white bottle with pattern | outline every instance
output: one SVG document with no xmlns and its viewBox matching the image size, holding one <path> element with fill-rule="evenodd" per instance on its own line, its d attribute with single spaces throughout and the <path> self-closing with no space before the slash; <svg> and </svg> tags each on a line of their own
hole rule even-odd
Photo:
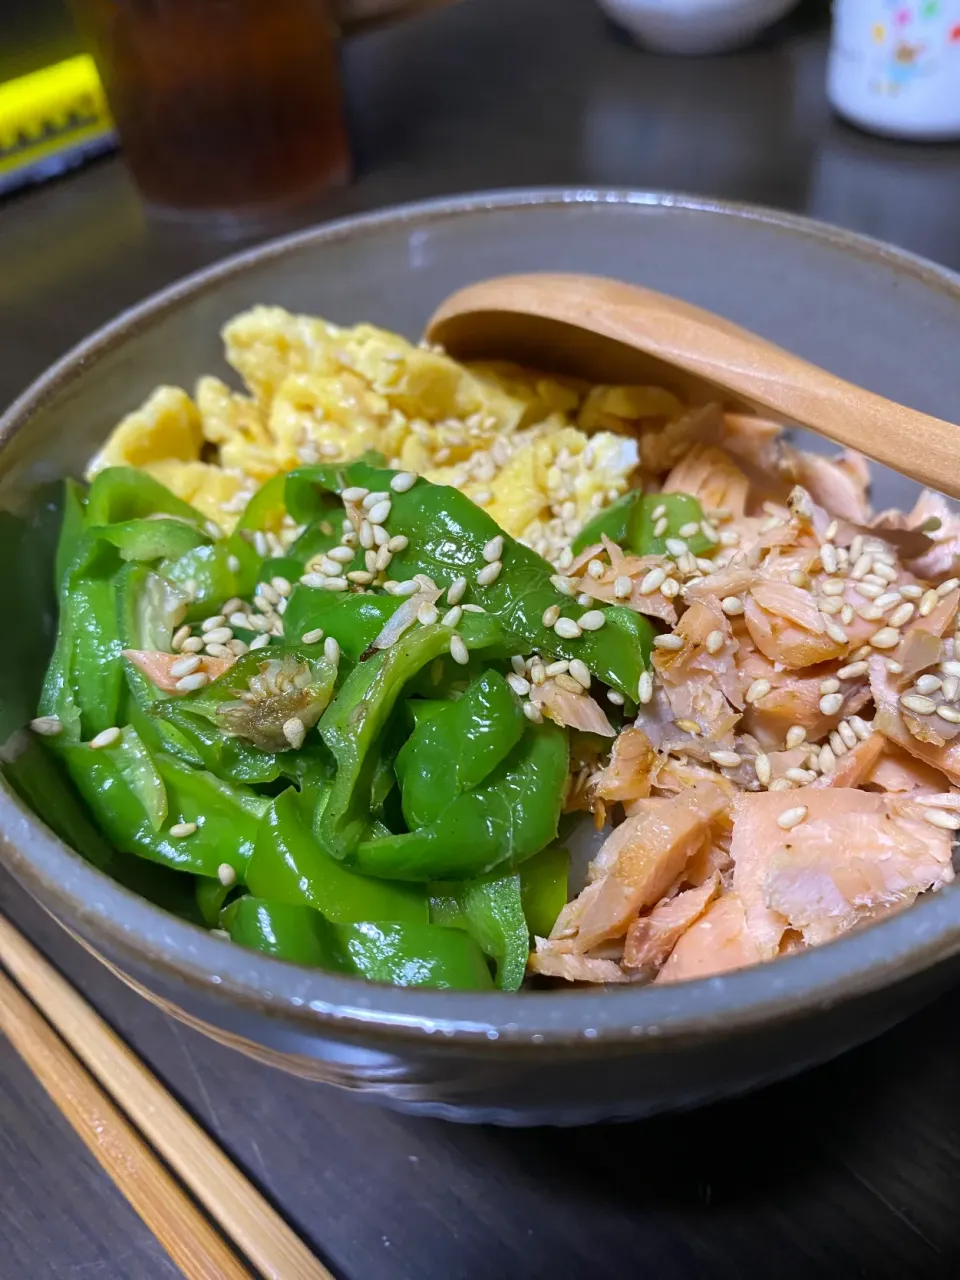
<svg viewBox="0 0 960 1280">
<path fill-rule="evenodd" d="M 836 111 L 851 122 L 867 130 L 891 136 L 921 140 L 947 140 L 960 137 L 960 0 L 834 0 L 832 41 L 828 69 L 827 95 Z"/>
</svg>

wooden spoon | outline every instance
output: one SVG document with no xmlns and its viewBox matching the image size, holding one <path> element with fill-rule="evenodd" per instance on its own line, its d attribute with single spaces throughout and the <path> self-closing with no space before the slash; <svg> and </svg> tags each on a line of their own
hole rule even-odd
<svg viewBox="0 0 960 1280">
<path fill-rule="evenodd" d="M 606 382 L 656 381 L 694 403 L 720 399 L 728 408 L 751 411 L 810 429 L 957 499 L 960 495 L 960 427 L 910 409 L 851 384 L 708 311 L 648 289 L 598 277 L 546 273 L 495 278 L 466 287 L 445 300 L 428 323 L 426 336 L 460 358 L 502 358 Z"/>
</svg>

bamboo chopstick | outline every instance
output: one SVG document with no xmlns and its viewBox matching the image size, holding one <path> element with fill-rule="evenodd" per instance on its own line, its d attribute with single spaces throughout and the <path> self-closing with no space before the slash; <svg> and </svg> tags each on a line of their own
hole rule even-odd
<svg viewBox="0 0 960 1280">
<path fill-rule="evenodd" d="M 73 1054 L 32 1005 L 9 979 L 0 973 L 0 1028 L 45 1088 L 80 1137 L 189 1280 L 246 1280 L 248 1273 L 209 1222 Z"/>
<path fill-rule="evenodd" d="M 0 914 L 0 961 L 40 1008 L 57 1030 L 250 1262 L 269 1280 L 334 1280 L 329 1272 L 201 1127 L 183 1109 L 141 1061 L 59 973 L 39 953 L 7 919 Z M 52 1097 L 63 1107 L 60 1097 L 41 1076 Z M 223 1276 L 246 1273 L 226 1270 Z M 187 1275 L 218 1274 L 198 1271 Z M 0 988 L 0 1004 L 6 999 Z M 159 1237 L 169 1249 L 165 1236 Z"/>
</svg>

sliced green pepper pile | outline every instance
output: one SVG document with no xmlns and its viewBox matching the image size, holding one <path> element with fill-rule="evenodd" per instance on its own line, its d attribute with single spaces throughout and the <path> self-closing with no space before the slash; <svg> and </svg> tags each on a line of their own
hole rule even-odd
<svg viewBox="0 0 960 1280">
<path fill-rule="evenodd" d="M 401 985 L 516 990 L 523 980 L 532 934 L 547 934 L 566 900 L 567 858 L 555 843 L 569 771 L 569 734 L 524 700 L 511 666 L 533 654 L 583 662 L 595 678 L 630 704 L 646 667 L 653 633 L 646 619 L 624 606 L 579 607 L 547 561 L 509 536 L 459 491 L 385 469 L 368 456 L 343 467 L 304 467 L 262 486 L 231 535 L 219 537 L 198 512 L 141 472 L 121 467 L 103 471 L 86 492 L 71 482 L 57 560 L 60 627 L 35 725 L 109 844 L 96 857 L 111 870 L 140 858 L 183 887 L 190 914 L 238 942 L 282 959 Z M 667 496 L 668 528 L 643 499 L 630 494 L 584 530 L 583 546 L 605 533 L 634 550 L 657 551 L 671 529 L 699 518 L 682 495 Z M 262 529 L 276 530 L 287 516 L 298 525 L 281 558 L 262 558 Z"/>
</svg>

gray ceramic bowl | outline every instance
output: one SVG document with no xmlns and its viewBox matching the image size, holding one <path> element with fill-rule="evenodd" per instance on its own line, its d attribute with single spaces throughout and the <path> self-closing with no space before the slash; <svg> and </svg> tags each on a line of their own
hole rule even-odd
<svg viewBox="0 0 960 1280">
<path fill-rule="evenodd" d="M 4 736 L 31 715 L 55 620 L 49 597 L 53 481 L 79 472 L 114 422 L 160 381 L 191 385 L 200 372 L 223 370 L 218 331 L 225 319 L 254 302 L 273 303 L 350 322 L 368 319 L 415 337 L 435 305 L 454 288 L 490 274 L 547 269 L 594 272 L 650 285 L 720 312 L 849 379 L 940 417 L 955 417 L 960 396 L 960 279 L 926 262 L 847 233 L 772 212 L 641 193 L 574 191 L 480 196 L 415 206 L 332 224 L 247 253 L 175 286 L 115 321 L 58 363 L 0 422 L 0 570 L 9 614 L 19 625 L 3 629 L 4 660 L 0 665 L 0 728 Z M 221 1040 L 290 1071 L 357 1090 L 400 1109 L 457 1119 L 506 1123 L 576 1123 L 649 1114 L 742 1091 L 826 1059 L 894 1024 L 951 979 L 960 947 L 960 887 L 950 887 L 895 918 L 820 949 L 761 968 L 665 988 L 467 994 L 386 988 L 291 966 L 233 947 L 131 895 L 72 852 L 6 788 L 0 794 L 0 853 L 6 866 L 65 925 L 149 998 Z M 878 479 L 879 502 L 910 502 L 913 485 L 887 473 Z"/>
</svg>

